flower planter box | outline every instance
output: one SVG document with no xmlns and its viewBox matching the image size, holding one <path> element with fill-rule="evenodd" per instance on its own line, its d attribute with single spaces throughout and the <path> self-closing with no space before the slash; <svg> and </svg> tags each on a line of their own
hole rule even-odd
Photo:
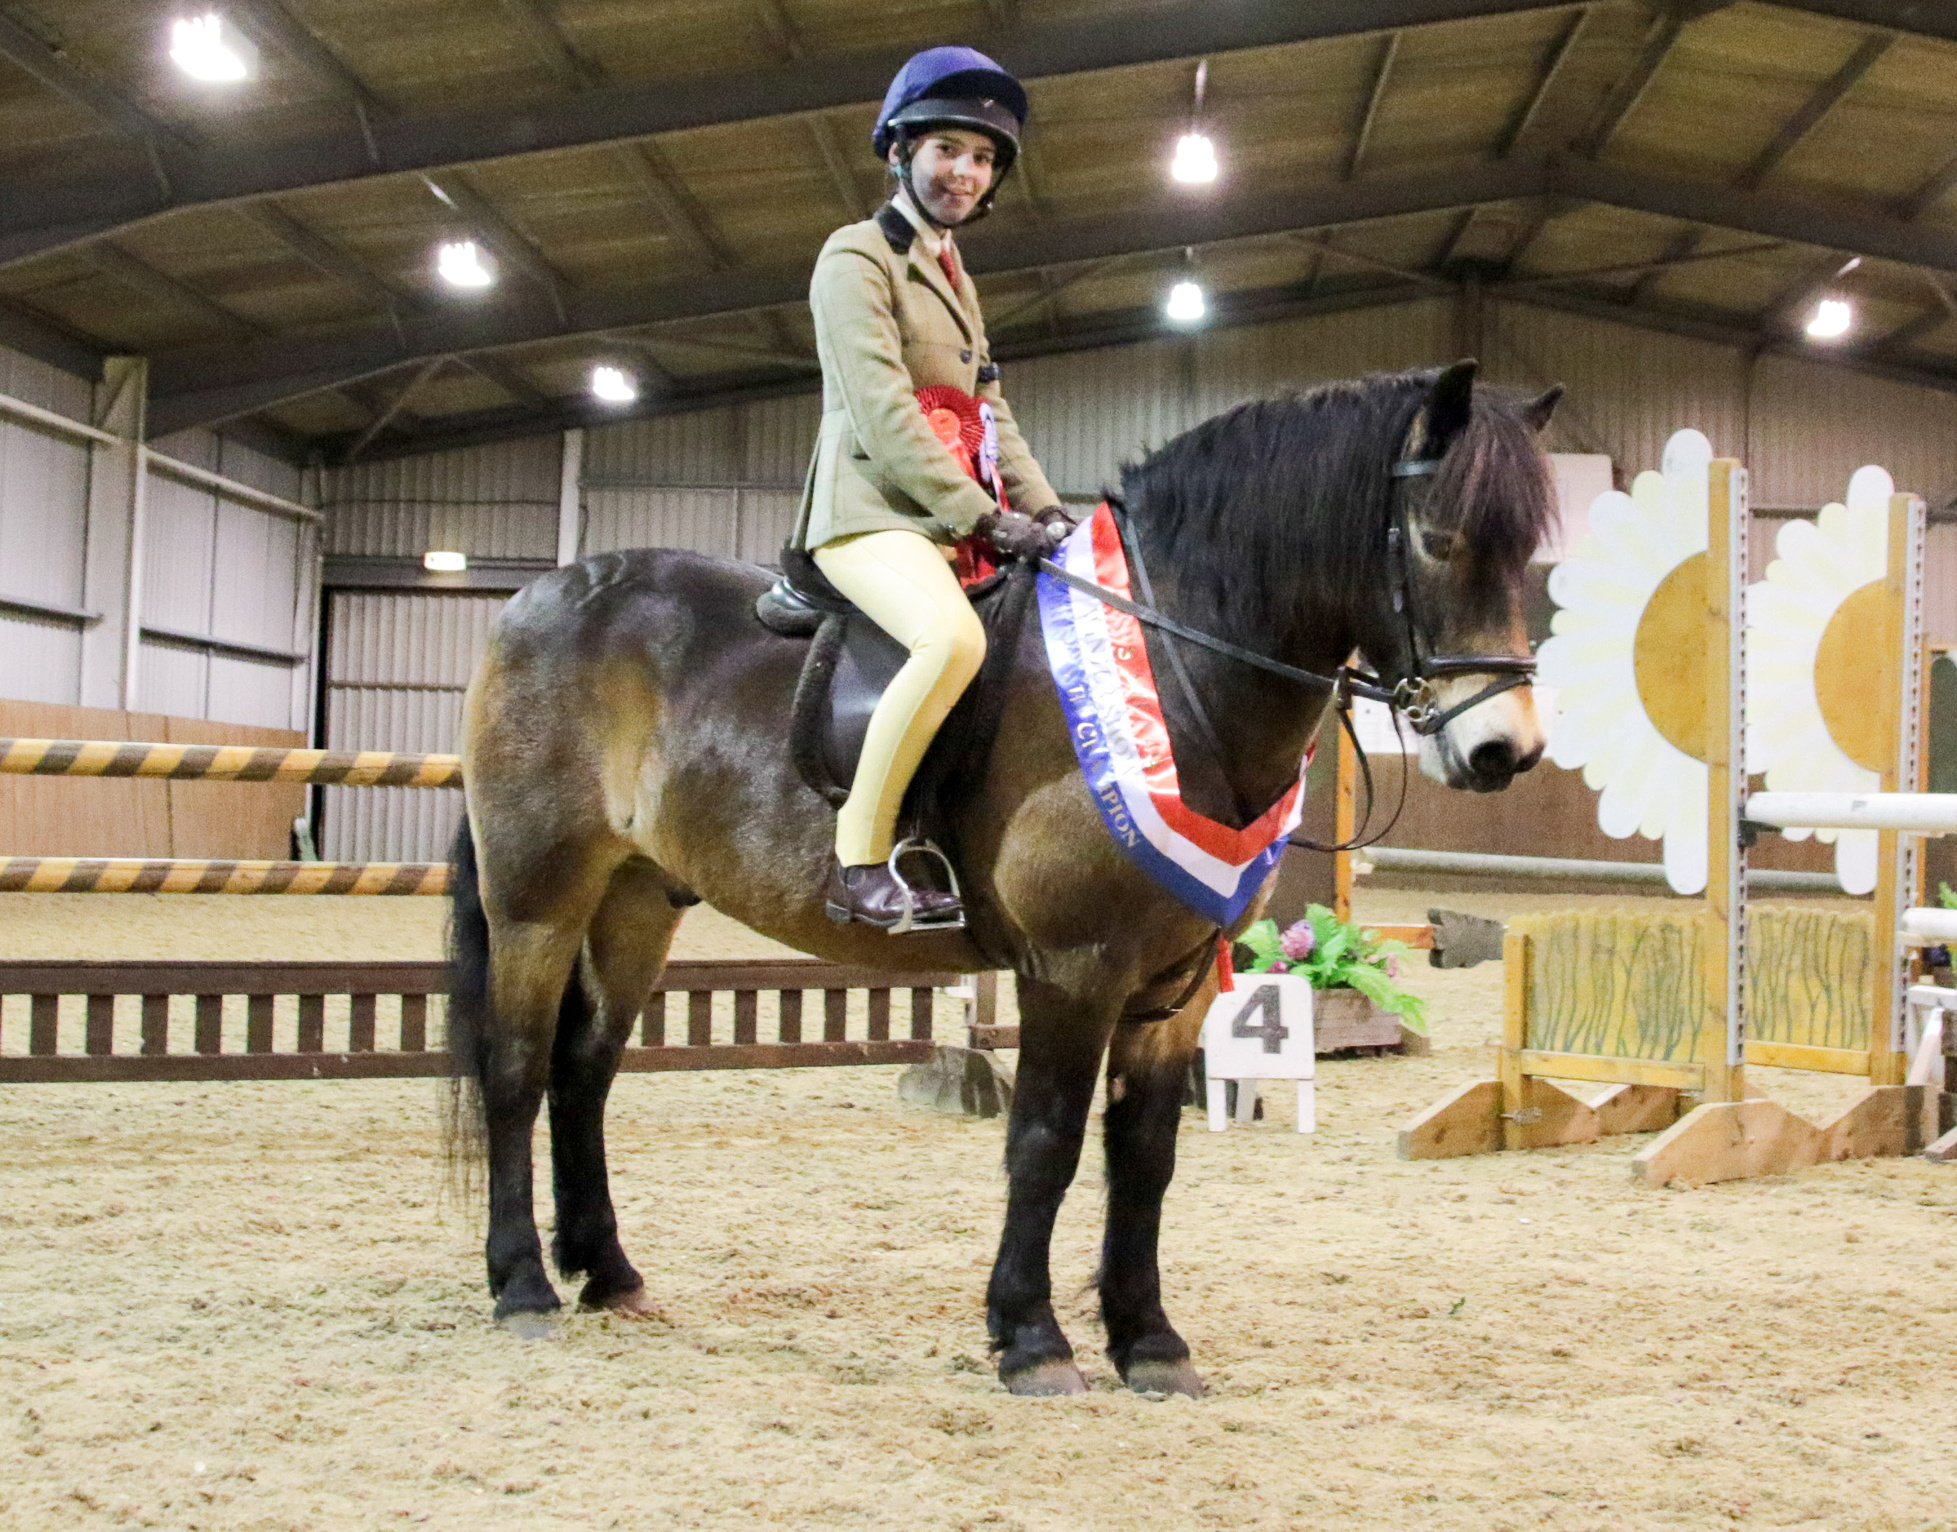
<svg viewBox="0 0 1957 1532">
<path fill-rule="evenodd" d="M 1335 988 L 1313 991 L 1315 1050 L 1319 1055 L 1354 1048 L 1394 1048 L 1410 1054 L 1426 1054 L 1429 1050 L 1428 1039 L 1403 1027 L 1397 1012 L 1383 1010 L 1354 988 Z"/>
</svg>

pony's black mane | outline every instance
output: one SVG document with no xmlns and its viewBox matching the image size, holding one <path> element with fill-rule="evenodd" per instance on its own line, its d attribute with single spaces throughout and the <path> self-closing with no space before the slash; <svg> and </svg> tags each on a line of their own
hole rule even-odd
<svg viewBox="0 0 1957 1532">
<path fill-rule="evenodd" d="M 1172 574 L 1186 612 L 1245 639 L 1283 646 L 1304 609 L 1350 606 L 1354 594 L 1386 590 L 1386 529 L 1393 499 L 1388 467 L 1399 458 L 1439 375 L 1436 369 L 1368 376 L 1241 405 L 1202 423 L 1122 470 L 1121 498 L 1139 528 L 1151 568 Z M 1489 568 L 1512 578 L 1539 545 L 1554 511 L 1532 432 L 1514 400 L 1477 386 L 1470 423 L 1451 440 L 1426 500 Z"/>
</svg>

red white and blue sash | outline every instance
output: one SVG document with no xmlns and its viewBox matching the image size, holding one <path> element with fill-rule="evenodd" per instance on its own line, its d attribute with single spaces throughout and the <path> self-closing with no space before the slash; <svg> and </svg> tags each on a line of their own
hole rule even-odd
<svg viewBox="0 0 1957 1532">
<path fill-rule="evenodd" d="M 1080 765 L 1105 824 L 1125 853 L 1168 892 L 1219 926 L 1232 925 L 1262 886 L 1303 814 L 1303 776 L 1253 824 L 1237 830 L 1200 815 L 1185 805 L 1139 620 L 1043 571 L 1038 578 L 1038 596 L 1045 647 Z M 1078 527 L 1052 558 L 1066 570 L 1132 601 L 1125 555 L 1110 509 L 1105 504 Z"/>
</svg>

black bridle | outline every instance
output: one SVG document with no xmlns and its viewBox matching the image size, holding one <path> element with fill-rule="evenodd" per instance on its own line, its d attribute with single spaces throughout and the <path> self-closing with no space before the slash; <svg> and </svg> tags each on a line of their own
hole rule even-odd
<svg viewBox="0 0 1957 1532">
<path fill-rule="evenodd" d="M 1411 541 L 1406 495 L 1393 495 L 1393 520 L 1388 530 L 1389 568 L 1392 608 L 1403 620 L 1409 665 L 1384 698 L 1377 695 L 1385 686 L 1379 676 L 1368 676 L 1369 690 L 1356 693 L 1386 701 L 1402 715 L 1416 734 L 1425 737 L 1437 734 L 1456 716 L 1503 693 L 1532 683 L 1538 666 L 1534 656 L 1475 653 L 1436 656 L 1425 654 L 1420 625 L 1414 614 Z M 1459 675 L 1492 675 L 1498 678 L 1467 698 L 1442 710 L 1433 694 L 1433 683 Z M 1400 459 L 1389 468 L 1391 478 L 1398 482 L 1434 476 L 1443 458 Z"/>
<path fill-rule="evenodd" d="M 1293 681 L 1327 686 L 1342 709 L 1355 697 L 1384 703 L 1401 715 L 1417 736 L 1437 735 L 1454 717 L 1504 692 L 1530 684 L 1538 668 L 1535 656 L 1474 653 L 1438 655 L 1426 654 L 1414 608 L 1410 540 L 1405 497 L 1395 493 L 1388 542 L 1391 605 L 1404 625 L 1408 665 L 1392 680 L 1347 664 L 1330 676 L 1294 666 L 1177 622 L 1155 607 L 1142 553 L 1123 508 L 1108 502 L 1143 601 L 1134 602 L 1043 557 L 1038 567 L 1065 583 L 1158 630 L 1250 666 Z M 1490 674 L 1499 677 L 1468 698 L 1442 709 L 1433 693 L 1433 682 L 1468 674 Z M 1389 473 L 1397 481 L 1432 476 L 1443 458 L 1396 460 Z"/>
<path fill-rule="evenodd" d="M 1415 611 L 1407 496 L 1399 492 L 1406 481 L 1431 477 L 1439 470 L 1443 457 L 1397 459 L 1388 470 L 1393 483 L 1392 518 L 1387 534 L 1391 607 L 1404 626 L 1407 665 L 1391 678 L 1347 664 L 1328 676 L 1286 663 L 1175 621 L 1157 608 L 1142 551 L 1124 509 L 1111 496 L 1108 502 L 1141 602 L 1132 601 L 1042 556 L 1038 567 L 1065 583 L 1161 632 L 1281 678 L 1330 688 L 1340 724 L 1352 742 L 1367 788 L 1367 822 L 1373 815 L 1371 768 L 1350 716 L 1354 697 L 1380 702 L 1392 709 L 1396 728 L 1402 718 L 1417 736 L 1434 737 L 1457 716 L 1505 692 L 1530 684 L 1538 668 L 1534 655 L 1470 654 L 1428 655 Z M 1164 648 L 1202 743 L 1220 763 L 1223 757 L 1222 745 L 1175 643 Z M 1497 677 L 1468 698 L 1443 708 L 1434 694 L 1434 683 L 1458 676 L 1479 674 Z M 1390 832 L 1404 805 L 1406 784 L 1403 777 L 1400 807 L 1379 834 L 1364 839 L 1364 825 L 1353 841 L 1337 845 L 1297 842 L 1316 850 L 1350 850 L 1373 844 Z M 1247 824 L 1256 815 L 1240 800 L 1237 808 Z"/>
</svg>

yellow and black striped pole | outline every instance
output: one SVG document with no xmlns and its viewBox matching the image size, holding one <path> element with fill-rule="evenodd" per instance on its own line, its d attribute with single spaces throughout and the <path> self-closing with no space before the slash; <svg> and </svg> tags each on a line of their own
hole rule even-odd
<svg viewBox="0 0 1957 1532">
<path fill-rule="evenodd" d="M 378 863 L 118 858 L 0 857 L 0 892 L 251 894 L 442 895 L 448 891 L 449 863 Z"/>
<path fill-rule="evenodd" d="M 455 755 L 421 755 L 376 751 L 334 751 L 264 747 L 101 741 L 0 738 L 0 773 L 45 776 L 298 783 L 355 786 L 461 787 L 461 758 Z"/>
</svg>

